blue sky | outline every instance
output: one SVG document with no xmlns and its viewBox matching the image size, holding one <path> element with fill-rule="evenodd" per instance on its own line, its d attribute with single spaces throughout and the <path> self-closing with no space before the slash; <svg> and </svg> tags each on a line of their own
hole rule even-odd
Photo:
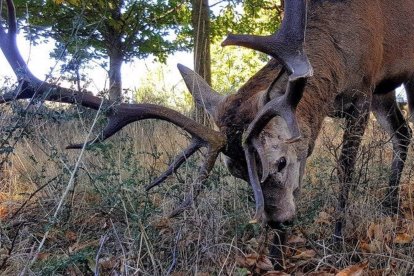
<svg viewBox="0 0 414 276">
<path fill-rule="evenodd" d="M 44 79 L 47 74 L 51 74 L 55 77 L 59 77 L 59 67 L 60 63 L 50 57 L 49 54 L 53 49 L 54 43 L 52 42 L 32 46 L 30 42 L 24 39 L 23 35 L 18 35 L 18 47 L 23 57 L 27 62 L 31 71 L 40 79 Z M 123 83 L 124 88 L 128 88 L 133 89 L 139 87 L 142 83 L 142 77 L 152 70 L 153 70 L 161 65 L 155 62 L 153 58 L 150 57 L 144 60 L 134 60 L 131 62 L 123 65 L 122 69 Z M 181 63 L 190 68 L 193 68 L 192 53 L 179 52 L 168 58 L 164 76 L 167 83 L 174 83 L 180 80 L 181 76 L 176 68 L 177 63 Z M 91 63 L 91 68 L 85 71 L 93 83 L 87 88 L 94 92 L 101 91 L 107 84 L 107 72 L 99 66 L 95 66 Z M 8 77 L 15 78 L 14 73 L 0 50 L 0 78 Z"/>
</svg>

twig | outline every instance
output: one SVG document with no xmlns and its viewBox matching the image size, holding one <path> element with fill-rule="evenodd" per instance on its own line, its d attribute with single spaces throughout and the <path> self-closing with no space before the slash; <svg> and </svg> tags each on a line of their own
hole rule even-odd
<svg viewBox="0 0 414 276">
<path fill-rule="evenodd" d="M 50 180 L 43 185 L 41 186 L 32 193 L 29 197 L 20 207 L 11 217 L 11 219 L 14 219 L 17 215 L 27 204 L 35 195 L 47 186 L 52 182 L 58 178 L 58 176 L 56 176 Z"/>
<path fill-rule="evenodd" d="M 10 248 L 8 250 L 7 254 L 5 258 L 2 262 L 0 266 L 0 271 L 2 271 L 6 266 L 6 264 L 8 260 L 11 256 L 11 254 L 14 248 L 16 240 L 19 234 L 21 226 L 25 223 L 24 222 L 20 222 L 18 226 L 17 231 L 14 237 L 13 238 Z"/>
<path fill-rule="evenodd" d="M 112 219 L 110 219 L 111 224 L 116 238 L 118 242 L 119 243 L 125 260 L 127 259 L 126 253 L 121 241 L 114 225 Z M 125 269 L 125 275 L 128 275 L 128 270 L 129 269 Z M 125 261 L 124 263 L 126 263 Z M 126 266 L 124 267 L 126 268 Z"/>
<path fill-rule="evenodd" d="M 176 265 L 177 261 L 177 251 L 178 243 L 181 238 L 181 228 L 180 228 L 175 238 L 173 252 L 173 259 L 169 268 L 167 272 L 167 275 L 170 275 L 172 271 Z"/>
<path fill-rule="evenodd" d="M 96 265 L 95 266 L 95 270 L 94 274 L 95 276 L 99 276 L 99 257 L 104 244 L 107 240 L 107 236 L 106 234 L 102 236 L 101 235 L 99 247 L 96 255 L 95 260 Z"/>
</svg>

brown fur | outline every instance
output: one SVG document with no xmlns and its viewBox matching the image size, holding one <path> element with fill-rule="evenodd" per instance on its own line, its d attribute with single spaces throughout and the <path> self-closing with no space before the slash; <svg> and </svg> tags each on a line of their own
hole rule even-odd
<svg viewBox="0 0 414 276">
<path fill-rule="evenodd" d="M 308 22 L 306 38 L 306 50 L 314 71 L 314 76 L 309 78 L 302 98 L 297 108 L 296 114 L 301 128 L 303 139 L 294 145 L 296 153 L 285 151 L 292 159 L 297 158 L 303 162 L 304 151 L 307 156 L 311 153 L 324 118 L 345 113 L 351 110 L 368 106 L 374 96 L 390 92 L 398 85 L 411 80 L 414 74 L 414 1 L 410 0 L 391 1 L 387 0 L 311 0 L 309 4 Z M 228 96 L 218 107 L 216 122 L 221 131 L 227 135 L 228 145 L 225 154 L 229 157 L 228 164 L 233 174 L 247 180 L 246 167 L 241 142 L 242 134 L 258 112 L 267 89 L 281 70 L 281 65 L 273 59 L 243 86 L 236 94 Z M 282 133 L 288 131 L 281 125 L 280 120 L 273 120 L 262 134 L 277 132 Z M 359 145 L 359 140 L 350 143 L 350 148 L 344 149 L 342 165 L 352 167 L 353 161 L 346 156 L 347 150 L 354 152 Z M 278 134 L 276 133 L 274 139 L 263 144 L 266 150 L 280 146 L 282 142 Z M 263 183 L 264 195 L 278 193 L 273 186 L 280 184 Z M 291 216 L 281 214 L 273 218 L 276 220 L 282 220 Z M 355 130 L 359 135 L 364 128 L 363 124 Z M 273 212 L 284 208 L 279 206 L 266 212 Z M 286 177 L 278 176 L 281 180 L 273 181 L 288 181 Z M 351 173 L 353 169 L 345 168 L 345 172 Z M 267 199 L 266 205 L 275 205 Z"/>
</svg>

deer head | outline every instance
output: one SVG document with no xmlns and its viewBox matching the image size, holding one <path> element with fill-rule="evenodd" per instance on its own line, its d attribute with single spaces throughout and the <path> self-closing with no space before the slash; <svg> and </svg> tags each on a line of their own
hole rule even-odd
<svg viewBox="0 0 414 276">
<path fill-rule="evenodd" d="M 295 214 L 295 205 L 294 198 L 299 188 L 303 175 L 308 149 L 307 144 L 299 140 L 300 132 L 292 110 L 294 106 L 287 103 L 289 91 L 297 91 L 287 87 L 291 84 L 287 73 L 279 62 L 273 60 L 248 81 L 237 93 L 225 97 L 221 96 L 205 83 L 203 79 L 191 70 L 180 65 L 179 69 L 189 89 L 199 106 L 203 107 L 210 114 L 221 133 L 225 135 L 227 143 L 223 151 L 228 169 L 235 176 L 249 182 L 252 186 L 256 201 L 256 214 L 253 221 L 264 220 L 269 224 L 276 226 L 293 218 Z M 285 117 L 293 114 L 293 118 Z M 284 115 L 283 107 L 287 110 Z"/>
</svg>

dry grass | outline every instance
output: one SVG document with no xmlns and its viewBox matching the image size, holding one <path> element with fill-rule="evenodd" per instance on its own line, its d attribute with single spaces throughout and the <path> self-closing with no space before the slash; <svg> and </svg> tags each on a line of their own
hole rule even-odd
<svg viewBox="0 0 414 276">
<path fill-rule="evenodd" d="M 165 218 L 189 189 L 196 172 L 197 158 L 191 160 L 161 187 L 147 194 L 143 188 L 164 169 L 172 158 L 188 141 L 176 127 L 158 121 L 133 124 L 108 141 L 84 153 L 64 203 L 54 215 L 76 165 L 79 151 L 63 149 L 67 144 L 84 140 L 93 119 L 91 114 L 81 115 L 73 110 L 60 113 L 53 112 L 43 116 L 29 116 L 19 124 L 25 128 L 19 128 L 8 138 L 6 126 L 14 125 L 16 117 L 1 116 L 3 148 L 17 140 L 12 154 L 2 153 L 4 163 L 0 177 L 0 268 L 2 275 L 16 275 L 23 271 L 29 275 L 87 275 L 99 272 L 103 275 L 247 275 L 249 271 L 264 272 L 266 268 L 259 271 L 255 253 L 266 254 L 267 240 L 266 228 L 248 223 L 254 207 L 251 190 L 247 184 L 230 176 L 222 164 L 218 163 L 196 205 L 175 220 Z M 383 193 L 388 181 L 389 163 L 392 156 L 392 149 L 387 137 L 373 121 L 366 134 L 361 152 L 358 158 L 357 183 L 351 191 L 344 242 L 341 248 L 334 248 L 332 240 L 334 209 L 338 187 L 336 175 L 336 159 L 339 154 L 342 131 L 339 123 L 327 122 L 318 140 L 317 146 L 307 165 L 307 174 L 299 201 L 299 214 L 291 235 L 287 253 L 287 273 L 296 274 L 331 275 L 348 266 L 368 259 L 367 275 L 407 275 L 413 272 L 414 260 L 414 223 L 413 219 L 414 159 L 412 149 L 403 175 L 401 198 L 402 211 L 398 216 L 390 217 L 384 215 L 380 207 Z M 46 241 L 38 251 L 42 238 Z M 254 263 L 245 263 L 250 258 Z"/>
</svg>

